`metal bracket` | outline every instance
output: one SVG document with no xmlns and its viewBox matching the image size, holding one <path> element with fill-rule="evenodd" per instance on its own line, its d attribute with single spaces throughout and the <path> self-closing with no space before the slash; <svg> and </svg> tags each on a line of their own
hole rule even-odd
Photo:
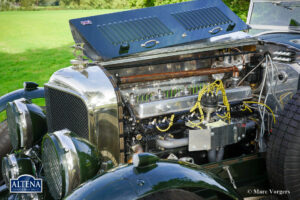
<svg viewBox="0 0 300 200">
<path fill-rule="evenodd" d="M 237 189 L 235 182 L 232 176 L 230 171 L 229 166 L 223 166 L 223 168 L 227 173 L 229 177 L 230 181 L 234 188 L 235 189 Z"/>
</svg>

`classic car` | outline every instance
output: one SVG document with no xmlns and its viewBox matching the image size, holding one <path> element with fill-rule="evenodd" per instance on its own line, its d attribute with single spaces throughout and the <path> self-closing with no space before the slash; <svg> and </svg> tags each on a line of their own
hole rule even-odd
<svg viewBox="0 0 300 200">
<path fill-rule="evenodd" d="M 33 82 L 24 82 L 24 88 L 0 97 L 0 112 L 6 110 L 7 120 L 0 124 L 0 155 L 2 160 L 0 198 L 17 199 L 104 199 L 241 199 L 256 196 L 264 198 L 300 199 L 300 138 L 299 134 L 300 122 L 300 81 L 300 1 L 251 0 L 247 25 L 220 0 L 200 0 L 69 20 L 74 42 L 74 57 L 70 66 L 56 71 L 42 88 Z M 26 175 L 43 181 L 42 193 L 19 191 L 13 180 Z M 37 98 L 45 98 L 45 107 L 36 106 L 31 100 Z"/>
</svg>

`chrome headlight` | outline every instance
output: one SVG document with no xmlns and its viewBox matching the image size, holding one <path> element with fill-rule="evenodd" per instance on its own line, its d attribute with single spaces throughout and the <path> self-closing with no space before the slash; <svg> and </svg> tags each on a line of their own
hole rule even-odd
<svg viewBox="0 0 300 200">
<path fill-rule="evenodd" d="M 47 132 L 46 117 L 41 108 L 27 101 L 26 99 L 22 98 L 9 103 L 8 103 L 6 108 L 8 125 L 10 138 L 14 150 L 25 147 L 26 148 L 30 147 L 37 141 Z"/>
<path fill-rule="evenodd" d="M 35 176 L 36 174 L 36 168 L 34 163 L 28 156 L 21 154 L 11 154 L 4 157 L 2 159 L 2 175 L 5 182 L 8 187 L 10 183 L 10 179 L 15 178 L 16 178 L 21 175 L 25 174 L 29 174 Z"/>
<path fill-rule="evenodd" d="M 42 161 L 45 174 L 45 179 L 51 194 L 54 199 L 60 199 L 68 194 L 76 187 L 81 183 L 95 176 L 100 168 L 100 163 L 99 154 L 96 148 L 86 140 L 78 137 L 66 129 L 45 135 L 42 142 Z"/>
</svg>

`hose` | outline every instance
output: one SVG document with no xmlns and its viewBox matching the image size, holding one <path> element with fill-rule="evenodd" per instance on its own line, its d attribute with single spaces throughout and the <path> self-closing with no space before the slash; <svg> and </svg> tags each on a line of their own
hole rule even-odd
<svg viewBox="0 0 300 200">
<path fill-rule="evenodd" d="M 187 138 L 183 138 L 179 139 L 169 139 L 163 140 L 161 139 L 157 139 L 156 142 L 158 146 L 166 149 L 171 149 L 181 147 L 188 146 L 189 142 L 189 139 Z"/>
</svg>

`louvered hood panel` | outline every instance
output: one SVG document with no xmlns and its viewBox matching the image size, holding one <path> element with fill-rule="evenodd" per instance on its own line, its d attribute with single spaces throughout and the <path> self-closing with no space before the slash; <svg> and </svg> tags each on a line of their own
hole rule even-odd
<svg viewBox="0 0 300 200">
<path fill-rule="evenodd" d="M 121 12 L 69 20 L 73 37 L 76 43 L 84 43 L 85 53 L 90 59 L 98 61 L 110 59 L 159 48 L 197 41 L 219 35 L 226 34 L 247 29 L 249 27 L 239 18 L 220 0 L 200 0 L 161 6 Z"/>
</svg>

